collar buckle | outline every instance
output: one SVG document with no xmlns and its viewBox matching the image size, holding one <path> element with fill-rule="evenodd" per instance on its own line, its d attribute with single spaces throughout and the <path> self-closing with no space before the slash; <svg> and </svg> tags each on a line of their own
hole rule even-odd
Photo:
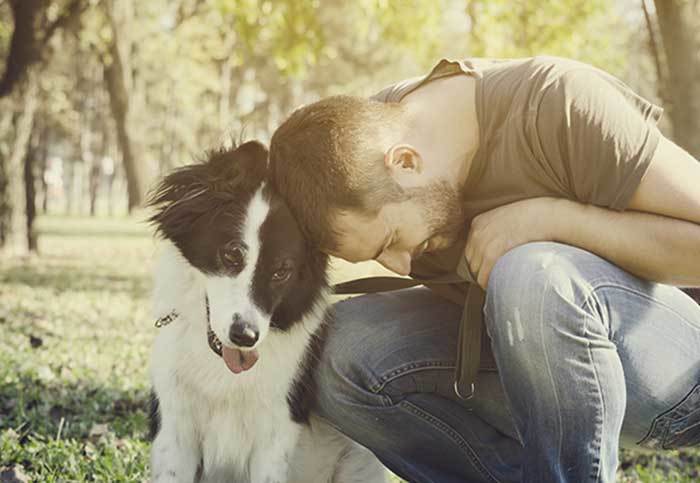
<svg viewBox="0 0 700 483">
<path fill-rule="evenodd" d="M 179 313 L 175 310 L 172 310 L 171 312 L 157 319 L 154 324 L 156 328 L 161 328 L 169 324 L 177 318 L 179 317 Z"/>
</svg>

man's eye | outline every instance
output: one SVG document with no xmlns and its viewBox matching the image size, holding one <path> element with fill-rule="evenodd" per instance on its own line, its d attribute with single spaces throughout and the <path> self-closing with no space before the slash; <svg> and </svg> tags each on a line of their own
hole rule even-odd
<svg viewBox="0 0 700 483">
<path fill-rule="evenodd" d="M 274 272 L 271 279 L 275 282 L 283 282 L 289 279 L 292 273 L 292 272 L 291 268 L 285 267 Z"/>
<path fill-rule="evenodd" d="M 233 246 L 227 247 L 222 251 L 222 258 L 224 263 L 227 267 L 236 271 L 241 271 L 245 265 L 245 261 L 246 251 L 244 247 L 237 245 Z"/>
</svg>

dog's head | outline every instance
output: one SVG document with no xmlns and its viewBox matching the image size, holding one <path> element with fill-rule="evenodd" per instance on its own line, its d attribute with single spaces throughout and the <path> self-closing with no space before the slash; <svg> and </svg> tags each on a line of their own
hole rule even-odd
<svg viewBox="0 0 700 483">
<path fill-rule="evenodd" d="M 286 204 L 265 183 L 267 171 L 267 148 L 252 140 L 232 149 L 223 149 L 209 154 L 205 162 L 180 168 L 163 179 L 149 202 L 157 211 L 150 219 L 159 234 L 172 242 L 189 264 L 201 273 L 208 303 L 209 341 L 213 350 L 223 356 L 229 368 L 236 373 L 249 369 L 258 359 L 257 349 L 270 330 L 287 330 L 310 312 L 327 285 L 326 274 L 328 258 L 308 245 Z"/>
</svg>

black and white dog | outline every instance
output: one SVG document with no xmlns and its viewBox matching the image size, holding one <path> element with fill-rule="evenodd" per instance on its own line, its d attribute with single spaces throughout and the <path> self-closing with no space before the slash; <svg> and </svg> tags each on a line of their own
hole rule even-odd
<svg viewBox="0 0 700 483">
<path fill-rule="evenodd" d="M 210 153 L 206 162 L 191 165 L 173 172 L 162 181 L 149 203 L 157 209 L 151 220 L 165 244 L 155 272 L 154 309 L 161 328 L 154 344 L 151 367 L 154 395 L 151 419 L 153 442 L 151 461 L 152 481 L 189 482 L 197 481 L 269 483 L 385 482 L 385 471 L 373 455 L 309 413 L 313 394 L 313 370 L 323 343 L 323 330 L 328 307 L 327 256 L 309 248 L 286 205 L 266 186 L 267 150 L 261 143 L 248 142 L 235 148 Z"/>
</svg>

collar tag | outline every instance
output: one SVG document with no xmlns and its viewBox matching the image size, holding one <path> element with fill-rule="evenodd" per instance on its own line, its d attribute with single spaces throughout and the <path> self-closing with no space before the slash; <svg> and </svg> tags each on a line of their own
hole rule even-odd
<svg viewBox="0 0 700 483">
<path fill-rule="evenodd" d="M 171 312 L 166 315 L 161 317 L 156 320 L 155 324 L 154 324 L 156 328 L 161 328 L 169 324 L 177 318 L 179 317 L 179 313 L 175 310 L 172 310 Z"/>
</svg>

